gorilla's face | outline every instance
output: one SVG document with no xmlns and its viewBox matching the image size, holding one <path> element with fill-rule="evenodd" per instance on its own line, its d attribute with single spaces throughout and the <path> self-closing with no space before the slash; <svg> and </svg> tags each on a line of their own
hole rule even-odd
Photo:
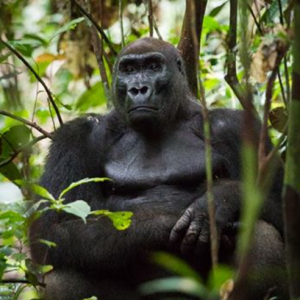
<svg viewBox="0 0 300 300">
<path fill-rule="evenodd" d="M 181 59 L 176 49 L 167 43 L 161 42 L 168 48 L 170 48 L 174 57 L 167 57 L 165 52 L 151 51 L 147 52 L 148 48 L 145 46 L 138 45 L 135 49 L 134 45 L 129 46 L 129 50 L 121 55 L 115 67 L 114 80 L 114 103 L 116 108 L 123 116 L 128 124 L 134 129 L 139 131 L 152 130 L 158 126 L 169 123 L 178 110 L 183 88 L 180 88 L 186 80 L 184 74 L 181 69 Z M 138 48 L 139 51 L 134 51 Z M 147 51 L 140 51 L 141 49 Z"/>
</svg>

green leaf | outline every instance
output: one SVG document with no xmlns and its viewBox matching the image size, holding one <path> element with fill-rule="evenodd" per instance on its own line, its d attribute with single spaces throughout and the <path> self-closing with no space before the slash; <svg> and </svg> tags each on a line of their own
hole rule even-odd
<svg viewBox="0 0 300 300">
<path fill-rule="evenodd" d="M 38 240 L 38 241 L 43 244 L 47 245 L 49 248 L 53 248 L 57 247 L 57 244 L 53 242 L 47 240 L 41 239 Z"/>
<path fill-rule="evenodd" d="M 128 228 L 131 224 L 131 218 L 133 215 L 133 213 L 131 212 L 126 211 L 118 212 L 111 212 L 107 210 L 97 210 L 99 211 L 94 211 L 90 213 L 93 215 L 102 215 L 107 217 L 113 222 L 113 226 L 118 230 L 124 230 Z"/>
<path fill-rule="evenodd" d="M 76 109 L 78 109 L 81 111 L 86 111 L 88 108 L 106 104 L 106 99 L 105 94 L 102 83 L 100 82 L 95 83 L 90 89 L 86 90 L 79 98 L 76 103 Z"/>
<path fill-rule="evenodd" d="M 28 188 L 34 193 L 40 196 L 44 199 L 50 200 L 51 201 L 55 201 L 55 198 L 43 187 L 37 184 L 33 184 L 23 180 L 16 180 L 15 182 L 17 185 L 24 186 Z"/>
<path fill-rule="evenodd" d="M 80 17 L 80 18 L 75 19 L 69 22 L 62 27 L 57 31 L 54 34 L 49 40 L 49 42 L 54 38 L 59 35 L 67 31 L 75 29 L 78 23 L 81 23 L 84 19 L 84 17 Z"/>
<path fill-rule="evenodd" d="M 86 224 L 86 217 L 90 214 L 91 210 L 91 209 L 87 202 L 86 202 L 82 200 L 78 200 L 71 203 L 69 203 L 65 206 L 64 206 L 62 210 L 70 214 L 72 214 L 78 217 L 80 217 Z"/>
<path fill-rule="evenodd" d="M 205 30 L 210 31 L 215 31 L 221 29 L 220 25 L 213 17 L 209 16 L 205 16 L 203 22 L 203 28 L 204 26 Z"/>
<path fill-rule="evenodd" d="M 274 128 L 281 133 L 284 133 L 288 119 L 288 115 L 287 110 L 283 107 L 277 107 L 270 111 L 269 116 L 269 118 L 273 128 Z"/>
<path fill-rule="evenodd" d="M 30 136 L 30 129 L 23 125 L 17 125 L 13 126 L 2 135 L 1 140 L 1 146 L 0 151 L 1 149 L 0 157 L 5 159 L 6 158 L 10 157 L 11 153 L 12 153 L 19 149 L 28 143 Z"/>
<path fill-rule="evenodd" d="M 0 220 L 4 220 L 6 219 L 10 221 L 8 222 L 14 223 L 18 222 L 22 222 L 26 220 L 25 219 L 24 216 L 20 213 L 11 210 L 7 210 L 9 211 L 0 212 Z"/>
<path fill-rule="evenodd" d="M 207 295 L 207 291 L 205 287 L 201 284 L 195 280 L 190 278 L 170 277 L 171 278 L 158 279 L 142 284 L 141 284 L 139 288 L 142 294 L 146 296 L 151 295 L 155 293 L 164 293 L 171 292 L 169 293 L 177 292 L 203 299 L 208 299 Z"/>
<path fill-rule="evenodd" d="M 6 256 L 5 253 L 0 252 L 0 282 L 2 278 L 5 270 L 7 266 L 6 260 L 7 262 L 7 260 L 5 256 Z M 1 292 L 0 294 L 1 296 Z"/>
<path fill-rule="evenodd" d="M 34 46 L 36 46 L 36 44 L 34 44 L 30 41 L 22 40 L 16 40 L 12 41 L 8 41 L 8 42 L 10 45 L 24 56 L 29 57 L 31 57 L 34 49 Z"/>
<path fill-rule="evenodd" d="M 198 282 L 202 282 L 201 278 L 196 271 L 195 271 L 184 261 L 174 255 L 168 253 L 162 252 L 157 252 L 152 255 L 152 260 L 157 264 L 161 266 L 165 269 L 170 271 L 175 274 L 180 276 L 192 278 Z"/>
<path fill-rule="evenodd" d="M 64 195 L 72 189 L 80 185 L 92 182 L 101 182 L 109 180 L 112 180 L 108 178 L 104 178 L 96 177 L 94 178 L 87 178 L 80 180 L 76 182 L 74 182 L 61 192 L 58 199 L 62 199 Z"/>
<path fill-rule="evenodd" d="M 46 47 L 48 44 L 47 40 L 46 40 L 40 36 L 35 34 L 28 34 L 28 33 L 24 35 L 22 40 L 26 42 L 26 43 L 30 43 L 31 45 L 35 47 L 38 46 L 42 46 Z"/>
<path fill-rule="evenodd" d="M 27 258 L 25 261 L 26 269 L 27 267 L 26 277 L 29 275 L 37 276 L 44 275 L 49 272 L 53 270 L 53 266 L 51 265 L 42 265 L 34 263 L 32 260 Z M 33 278 L 34 280 L 36 279 L 34 278 Z"/>
<path fill-rule="evenodd" d="M 85 300 L 98 300 L 98 298 L 94 296 L 93 297 L 82 299 Z"/>
<path fill-rule="evenodd" d="M 269 22 L 273 24 L 273 22 L 274 18 L 278 17 L 280 13 L 278 2 L 278 0 L 276 1 L 272 1 L 270 6 L 269 7 L 261 17 L 259 22 L 260 24 L 264 22 L 268 23 Z M 285 7 L 288 3 L 288 0 L 280 0 L 282 9 L 283 9 L 284 12 Z"/>
<path fill-rule="evenodd" d="M 220 291 L 221 288 L 224 283 L 229 280 L 234 278 L 235 274 L 234 276 L 233 268 L 232 270 L 229 266 L 222 265 L 218 265 L 212 273 L 211 271 L 209 277 L 208 281 L 208 285 L 210 288 L 211 289 L 216 292 Z"/>
<path fill-rule="evenodd" d="M 10 53 L 8 53 L 4 55 L 0 55 L 0 64 L 6 61 L 9 56 L 12 54 Z"/>
<path fill-rule="evenodd" d="M 226 0 L 223 4 L 219 5 L 218 6 L 213 8 L 209 14 L 209 16 L 214 17 L 216 17 L 219 13 L 224 7 L 228 2 L 228 0 Z"/>
<path fill-rule="evenodd" d="M 11 181 L 13 181 L 18 180 L 22 178 L 22 176 L 20 172 L 16 166 L 13 162 L 9 162 L 11 163 L 5 165 L 1 167 L 0 168 L 0 173 L 4 175 L 6 177 Z M 3 159 L 0 159 L 0 163 L 4 161 Z"/>
</svg>

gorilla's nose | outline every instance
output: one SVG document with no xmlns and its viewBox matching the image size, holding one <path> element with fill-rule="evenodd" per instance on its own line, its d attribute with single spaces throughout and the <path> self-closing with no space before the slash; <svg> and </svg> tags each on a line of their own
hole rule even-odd
<svg viewBox="0 0 300 300">
<path fill-rule="evenodd" d="M 142 86 L 134 86 L 129 88 L 128 91 L 128 96 L 134 101 L 142 102 L 143 101 L 147 101 L 151 95 L 152 91 L 150 87 L 151 86 L 144 85 Z"/>
</svg>

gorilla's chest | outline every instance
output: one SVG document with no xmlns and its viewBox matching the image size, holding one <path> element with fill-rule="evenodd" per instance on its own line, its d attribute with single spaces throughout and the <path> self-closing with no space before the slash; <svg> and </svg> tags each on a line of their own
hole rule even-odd
<svg viewBox="0 0 300 300">
<path fill-rule="evenodd" d="M 188 132 L 175 132 L 173 135 L 161 141 L 153 141 L 147 142 L 137 136 L 126 136 L 117 142 L 110 150 L 107 161 L 105 165 L 105 175 L 113 180 L 115 186 L 127 189 L 133 187 L 146 188 L 161 185 L 195 185 L 201 182 L 205 173 L 205 163 L 204 142 L 192 133 Z"/>
</svg>

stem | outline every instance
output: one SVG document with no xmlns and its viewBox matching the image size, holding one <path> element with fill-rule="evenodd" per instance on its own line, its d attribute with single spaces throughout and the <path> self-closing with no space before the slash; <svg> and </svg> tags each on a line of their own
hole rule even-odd
<svg viewBox="0 0 300 300">
<path fill-rule="evenodd" d="M 12 114 L 8 112 L 1 110 L 0 109 L 0 114 L 9 117 L 27 125 L 31 127 L 36 129 L 37 131 L 41 132 L 44 136 L 49 138 L 52 139 L 53 137 L 54 136 L 50 133 L 46 131 L 38 125 L 37 126 L 36 122 L 31 122 L 18 116 Z"/>
<path fill-rule="evenodd" d="M 52 105 L 57 115 L 60 125 L 63 125 L 63 122 L 58 108 L 52 96 L 52 94 L 51 92 L 45 83 L 42 79 L 37 73 L 31 66 L 18 51 L 17 51 L 7 43 L 1 39 L 0 40 L 12 53 L 14 53 L 24 64 L 33 74 L 38 81 L 39 82 L 41 83 L 45 90 L 48 96 L 48 98 Z"/>
<path fill-rule="evenodd" d="M 150 32 L 150 36 L 153 37 L 153 11 L 152 0 L 148 0 L 148 16 L 149 26 Z"/>
<path fill-rule="evenodd" d="M 114 49 L 111 43 L 106 35 L 104 31 L 98 24 L 94 19 L 91 14 L 88 13 L 77 1 L 73 0 L 71 0 L 78 8 L 81 13 L 90 20 L 93 25 L 94 25 L 101 36 L 106 43 L 109 48 L 115 57 L 116 55 L 117 57 L 117 53 Z"/>
<path fill-rule="evenodd" d="M 121 38 L 122 48 L 124 48 L 125 47 L 124 32 L 123 20 L 122 7 L 122 0 L 119 0 L 119 16 L 120 22 Z"/>
</svg>

